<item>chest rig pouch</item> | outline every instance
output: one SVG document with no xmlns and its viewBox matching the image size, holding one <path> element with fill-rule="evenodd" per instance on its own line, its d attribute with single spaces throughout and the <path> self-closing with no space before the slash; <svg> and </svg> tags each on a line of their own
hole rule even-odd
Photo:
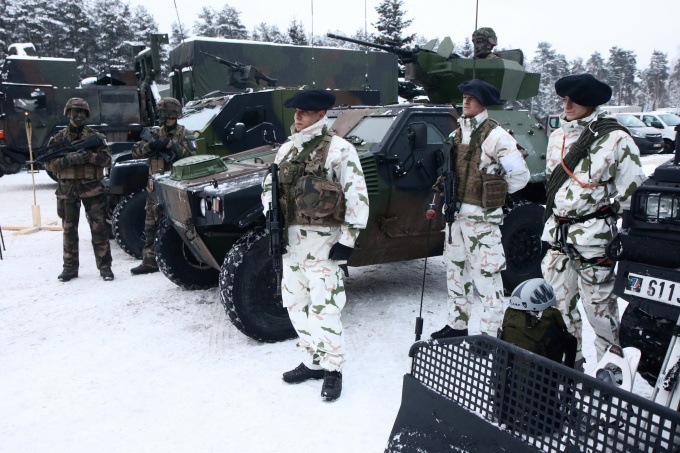
<svg viewBox="0 0 680 453">
<path fill-rule="evenodd" d="M 288 156 L 279 164 L 280 173 L 279 177 L 282 195 L 280 201 L 287 225 L 297 224 L 308 225 L 321 225 L 332 226 L 339 225 L 344 221 L 345 203 L 344 193 L 340 183 L 328 180 L 325 165 L 331 140 L 335 132 L 328 132 L 320 136 L 316 137 L 306 144 L 301 152 L 295 156 L 296 148 L 292 149 Z"/>
<path fill-rule="evenodd" d="M 459 201 L 490 209 L 504 206 L 507 192 L 507 184 L 501 175 L 483 173 L 479 168 L 481 160 L 482 149 L 481 145 L 498 124 L 494 119 L 487 119 L 471 134 L 470 143 L 466 145 L 460 143 L 461 129 L 457 130 L 454 136 L 454 141 L 457 145 L 456 172 L 462 183 L 458 184 L 457 196 Z"/>
</svg>

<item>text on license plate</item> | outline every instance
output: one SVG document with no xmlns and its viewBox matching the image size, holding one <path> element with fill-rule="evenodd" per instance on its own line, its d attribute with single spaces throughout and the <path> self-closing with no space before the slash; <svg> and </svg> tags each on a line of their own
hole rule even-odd
<svg viewBox="0 0 680 453">
<path fill-rule="evenodd" d="M 675 305 L 680 305 L 680 283 L 675 282 L 658 278 L 631 273 L 629 273 L 624 293 L 648 299 Z"/>
</svg>

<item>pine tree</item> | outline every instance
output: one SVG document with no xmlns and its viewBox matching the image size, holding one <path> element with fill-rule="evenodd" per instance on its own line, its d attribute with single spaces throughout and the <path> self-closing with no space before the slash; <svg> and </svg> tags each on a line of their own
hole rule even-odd
<svg viewBox="0 0 680 453">
<path fill-rule="evenodd" d="M 583 62 L 583 58 L 579 57 L 576 58 L 570 62 L 569 69 L 569 73 L 572 75 L 581 74 L 587 72 Z"/>
<path fill-rule="evenodd" d="M 535 53 L 536 55 L 528 66 L 530 70 L 541 74 L 541 78 L 539 88 L 539 93 L 532 101 L 532 111 L 541 115 L 545 115 L 555 113 L 561 110 L 561 101 L 554 91 L 554 83 L 559 79 L 569 74 L 567 58 L 562 54 L 558 54 L 556 50 L 552 49 L 552 45 L 547 42 L 540 42 Z"/>
<path fill-rule="evenodd" d="M 293 19 L 290 24 L 287 31 L 288 39 L 289 42 L 295 45 L 308 45 L 308 41 L 305 32 L 303 24 L 295 19 Z"/>
<path fill-rule="evenodd" d="M 670 106 L 676 106 L 680 105 L 680 59 L 677 60 L 672 72 L 669 77 L 668 86 L 669 97 L 668 101 Z"/>
<path fill-rule="evenodd" d="M 193 31 L 196 36 L 209 37 L 218 37 L 217 28 L 214 19 L 218 14 L 214 8 L 207 6 L 203 6 L 201 11 L 198 15 L 198 20 L 194 21 Z"/>
<path fill-rule="evenodd" d="M 245 26 L 241 23 L 240 16 L 241 12 L 230 6 L 225 4 L 222 10 L 218 14 L 214 22 L 216 31 L 218 37 L 229 39 L 248 39 L 248 34 Z"/>
<path fill-rule="evenodd" d="M 633 51 L 624 50 L 615 46 L 610 49 L 610 56 L 607 62 L 608 79 L 604 80 L 612 87 L 613 93 L 611 103 L 618 105 L 632 105 L 635 101 L 635 95 L 638 87 L 635 78 L 637 72 L 636 63 L 636 57 Z"/>
<path fill-rule="evenodd" d="M 256 41 L 264 42 L 285 43 L 287 38 L 285 36 L 276 25 L 269 25 L 264 22 L 262 22 L 254 28 L 252 34 L 252 39 Z"/>
<path fill-rule="evenodd" d="M 131 11 L 132 15 L 131 19 L 132 33 L 134 37 L 133 40 L 139 43 L 148 44 L 149 40 L 149 33 L 158 33 L 158 25 L 151 14 L 147 10 L 144 6 L 137 6 Z"/>
<path fill-rule="evenodd" d="M 171 33 L 169 39 L 170 47 L 174 48 L 183 42 L 182 41 L 190 37 L 187 33 L 188 33 L 188 29 L 183 22 L 180 27 L 177 22 L 173 22 L 171 26 Z"/>
<path fill-rule="evenodd" d="M 135 39 L 131 13 L 129 5 L 118 0 L 96 0 L 90 13 L 93 20 L 93 26 L 97 31 L 95 43 L 96 49 L 94 56 L 94 67 L 100 71 L 110 68 L 124 68 L 130 66 L 131 54 L 130 44 Z"/>
<path fill-rule="evenodd" d="M 471 42 L 469 37 L 466 37 L 464 42 L 462 46 L 460 48 L 459 52 L 463 57 L 468 58 L 472 58 L 472 57 L 474 53 L 474 48 Z"/>
<path fill-rule="evenodd" d="M 373 39 L 377 42 L 391 41 L 398 46 L 410 43 L 414 38 L 414 34 L 403 36 L 405 29 L 411 25 L 413 19 L 404 19 L 406 11 L 402 10 L 403 0 L 382 0 L 382 2 L 375 8 L 379 16 L 378 22 L 372 24 L 379 32 L 377 36 L 373 35 Z"/>
<path fill-rule="evenodd" d="M 643 91 L 647 98 L 652 110 L 656 110 L 667 97 L 667 93 L 666 82 L 669 77 L 669 69 L 667 54 L 654 50 L 650 60 L 649 67 L 642 72 L 642 78 Z"/>
</svg>

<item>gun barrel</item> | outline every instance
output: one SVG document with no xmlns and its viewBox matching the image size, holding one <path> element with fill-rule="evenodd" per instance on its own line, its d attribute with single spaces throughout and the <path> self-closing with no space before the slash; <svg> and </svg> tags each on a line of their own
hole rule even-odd
<svg viewBox="0 0 680 453">
<path fill-rule="evenodd" d="M 343 36 L 331 33 L 327 33 L 327 37 L 334 39 L 340 40 L 368 47 L 376 48 L 390 52 L 392 47 L 388 46 L 370 42 L 348 37 Z"/>
<path fill-rule="evenodd" d="M 234 68 L 234 69 L 243 67 L 243 65 L 237 62 L 233 62 L 223 59 L 219 57 L 203 51 L 199 51 L 200 53 L 210 57 L 214 59 L 215 61 L 219 63 L 231 67 L 229 68 Z"/>
</svg>

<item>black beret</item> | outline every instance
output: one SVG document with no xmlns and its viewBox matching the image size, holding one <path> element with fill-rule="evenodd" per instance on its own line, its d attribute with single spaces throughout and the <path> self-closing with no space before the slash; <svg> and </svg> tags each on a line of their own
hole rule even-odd
<svg viewBox="0 0 680 453">
<path fill-rule="evenodd" d="M 284 106 L 288 108 L 297 108 L 303 110 L 308 110 L 317 111 L 330 109 L 335 104 L 336 96 L 329 91 L 317 89 L 298 91 L 293 97 L 284 102 Z"/>
<path fill-rule="evenodd" d="M 605 83 L 598 80 L 591 74 L 583 73 L 585 74 L 572 75 L 559 79 L 555 84 L 555 90 L 558 95 L 562 97 L 568 96 L 571 100 L 577 104 L 588 107 L 597 106 L 604 104 L 610 100 L 612 95 L 612 90 L 610 86 Z"/>
<path fill-rule="evenodd" d="M 457 87 L 462 93 L 476 98 L 482 106 L 486 107 L 500 103 L 500 92 L 492 85 L 478 79 L 474 79 L 462 83 Z"/>
</svg>

